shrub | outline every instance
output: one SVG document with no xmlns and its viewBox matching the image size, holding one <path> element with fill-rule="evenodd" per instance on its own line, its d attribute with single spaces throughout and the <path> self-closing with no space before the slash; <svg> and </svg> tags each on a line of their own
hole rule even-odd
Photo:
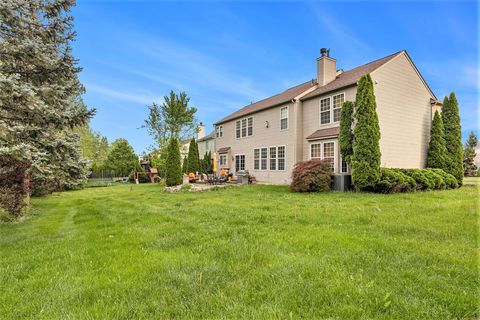
<svg viewBox="0 0 480 320">
<path fill-rule="evenodd" d="M 435 187 L 435 182 L 426 174 L 424 169 L 396 169 L 401 171 L 401 172 L 415 180 L 416 184 L 416 190 L 422 191 L 427 190 L 433 190 Z"/>
<path fill-rule="evenodd" d="M 415 180 L 398 169 L 382 168 L 380 170 L 380 178 L 378 182 L 374 186 L 372 191 L 379 193 L 387 193 L 410 192 L 416 190 L 416 184 Z"/>
<path fill-rule="evenodd" d="M 303 161 L 296 164 L 292 173 L 292 181 L 290 186 L 291 190 L 298 192 L 312 192 L 327 191 L 331 189 L 331 179 L 332 175 L 329 162 L 321 160 L 310 160 L 308 161 Z"/>
<path fill-rule="evenodd" d="M 376 107 L 373 82 L 369 74 L 361 77 L 359 81 L 356 96 L 354 117 L 356 122 L 354 129 L 353 154 L 351 158 L 352 176 L 352 182 L 357 190 L 369 190 L 376 185 L 380 178 L 380 163 L 381 155 L 379 143 L 380 137 L 380 131 Z"/>
<path fill-rule="evenodd" d="M 427 177 L 434 183 L 434 190 L 442 190 L 446 188 L 446 185 L 442 176 L 437 173 L 432 169 L 424 169 L 424 172 Z"/>
<path fill-rule="evenodd" d="M 166 186 L 174 186 L 182 184 L 183 180 L 182 170 L 181 165 L 181 159 L 179 145 L 177 138 L 172 137 L 169 142 L 166 163 Z"/>
<path fill-rule="evenodd" d="M 442 177 L 445 184 L 445 187 L 448 189 L 454 189 L 459 187 L 457 186 L 459 186 L 456 178 L 452 175 L 448 173 L 443 170 L 439 169 L 431 169 L 432 171 L 436 173 Z"/>
</svg>

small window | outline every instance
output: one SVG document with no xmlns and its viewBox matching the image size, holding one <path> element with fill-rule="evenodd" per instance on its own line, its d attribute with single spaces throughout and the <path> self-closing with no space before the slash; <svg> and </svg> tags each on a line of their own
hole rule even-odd
<svg viewBox="0 0 480 320">
<path fill-rule="evenodd" d="M 348 166 L 347 162 L 343 159 L 341 159 L 341 173 L 348 173 Z"/>
<path fill-rule="evenodd" d="M 331 171 L 334 172 L 334 142 L 323 143 L 323 158 L 324 160 L 329 162 L 330 163 Z"/>
<path fill-rule="evenodd" d="M 281 130 L 285 130 L 288 129 L 288 107 L 284 107 L 280 109 L 280 126 Z"/>
<path fill-rule="evenodd" d="M 223 154 L 222 153 L 219 157 L 219 166 L 221 167 L 225 167 L 227 164 L 227 155 Z"/>
<path fill-rule="evenodd" d="M 277 150 L 277 158 L 278 164 L 277 162 L 278 170 L 285 170 L 285 146 L 279 146 Z"/>
<path fill-rule="evenodd" d="M 334 117 L 333 121 L 335 122 L 339 122 L 340 120 L 341 114 L 341 110 L 342 106 L 345 101 L 345 97 L 343 93 L 332 97 L 334 98 L 333 99 L 333 117 Z"/>
<path fill-rule="evenodd" d="M 253 134 L 253 117 L 249 117 L 247 120 L 247 134 L 248 136 L 252 136 Z"/>
<path fill-rule="evenodd" d="M 317 159 L 321 159 L 321 144 L 319 143 L 315 143 L 317 144 L 311 144 L 310 150 L 311 154 L 310 155 L 310 159 L 314 160 Z"/>
<path fill-rule="evenodd" d="M 240 138 L 241 136 L 241 121 L 239 120 L 237 121 L 236 122 L 236 138 Z"/>
<path fill-rule="evenodd" d="M 256 148 L 258 149 L 254 149 L 254 170 L 259 170 L 260 168 L 260 149 Z"/>
<path fill-rule="evenodd" d="M 262 148 L 261 151 L 261 170 L 267 170 L 268 150 L 267 148 Z"/>
<path fill-rule="evenodd" d="M 235 168 L 236 172 L 245 170 L 245 155 L 235 155 Z"/>
<path fill-rule="evenodd" d="M 276 170 L 276 157 L 277 151 L 276 147 L 271 147 L 269 148 L 270 158 L 270 170 Z"/>
<path fill-rule="evenodd" d="M 217 126 L 216 129 L 216 137 L 218 138 L 223 137 L 223 126 Z"/>
<path fill-rule="evenodd" d="M 330 97 L 323 99 L 320 102 L 320 123 L 322 124 L 326 124 L 330 123 L 331 112 L 330 109 Z"/>
</svg>

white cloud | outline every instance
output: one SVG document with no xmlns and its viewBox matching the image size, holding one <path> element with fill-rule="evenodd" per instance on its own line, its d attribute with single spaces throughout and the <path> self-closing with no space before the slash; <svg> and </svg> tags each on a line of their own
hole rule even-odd
<svg viewBox="0 0 480 320">
<path fill-rule="evenodd" d="M 105 87 L 92 84 L 85 84 L 87 91 L 92 91 L 111 98 L 122 101 L 126 101 L 144 104 L 146 105 L 150 104 L 155 101 L 158 102 L 162 99 L 152 95 L 148 93 L 133 93 L 122 91 L 117 90 Z"/>
</svg>

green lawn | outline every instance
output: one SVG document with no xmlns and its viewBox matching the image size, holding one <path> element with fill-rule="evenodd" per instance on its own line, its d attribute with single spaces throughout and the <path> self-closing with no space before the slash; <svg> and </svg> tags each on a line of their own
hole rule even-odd
<svg viewBox="0 0 480 320">
<path fill-rule="evenodd" d="M 199 193 L 162 194 L 158 185 L 123 185 L 69 192 L 33 199 L 30 217 L 21 223 L 0 225 L 0 313 L 2 319 L 33 318 L 43 319 L 222 318 L 227 319 L 250 318 L 321 318 L 344 319 L 366 318 L 423 319 L 474 319 L 479 317 L 478 237 L 479 233 L 478 187 L 465 187 L 460 190 L 390 195 L 342 193 L 310 194 L 292 194 L 283 186 L 244 186 Z"/>
<path fill-rule="evenodd" d="M 480 185 L 480 177 L 465 177 L 463 182 L 465 186 L 466 185 Z"/>
</svg>

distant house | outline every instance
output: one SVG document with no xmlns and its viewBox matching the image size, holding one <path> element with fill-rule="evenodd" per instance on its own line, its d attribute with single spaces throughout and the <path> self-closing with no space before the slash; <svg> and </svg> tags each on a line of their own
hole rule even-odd
<svg viewBox="0 0 480 320">
<path fill-rule="evenodd" d="M 338 142 L 339 124 L 342 105 L 345 101 L 354 101 L 357 89 L 357 83 L 362 75 L 370 74 L 373 79 L 381 134 L 380 146 L 382 155 L 380 164 L 385 167 L 420 168 L 425 167 L 432 115 L 434 111 L 441 108 L 441 104 L 427 84 L 406 51 L 401 51 L 347 71 L 337 68 L 337 61 L 329 56 L 329 50 L 322 50 L 321 56 L 317 60 L 317 79 L 305 82 L 273 96 L 248 105 L 216 122 L 216 147 L 218 168 L 227 167 L 234 173 L 240 170 L 247 170 L 260 181 L 272 183 L 289 183 L 294 165 L 299 161 L 311 159 L 324 159 L 330 161 L 332 170 L 336 174 L 350 173 L 350 169 L 340 156 Z"/>
<path fill-rule="evenodd" d="M 205 125 L 202 123 L 200 123 L 197 128 L 197 134 L 196 141 L 198 145 L 199 155 L 200 159 L 203 159 L 206 152 L 211 152 L 212 158 L 215 151 L 215 131 L 205 136 L 206 129 L 205 131 Z M 181 144 L 180 151 L 182 159 L 186 156 L 188 157 L 188 153 L 190 142 L 191 141 L 187 141 Z"/>
</svg>

